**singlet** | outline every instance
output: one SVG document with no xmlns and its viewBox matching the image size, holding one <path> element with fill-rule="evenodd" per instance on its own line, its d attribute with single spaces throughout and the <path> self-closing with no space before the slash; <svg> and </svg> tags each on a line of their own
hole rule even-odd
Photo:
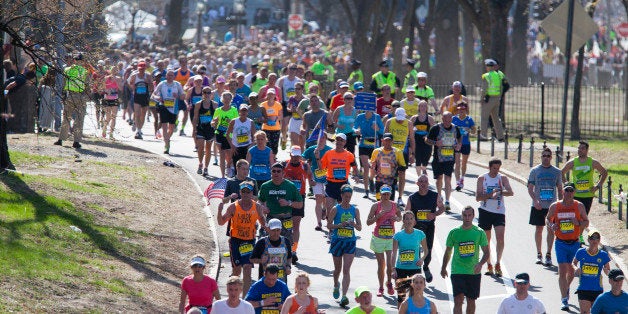
<svg viewBox="0 0 628 314">
<path fill-rule="evenodd" d="M 413 124 L 415 135 L 415 144 L 428 145 L 424 142 L 423 137 L 428 135 L 429 128 L 430 128 L 428 115 L 426 113 L 425 118 L 422 122 L 419 116 L 415 119 Z M 416 140 L 419 139 L 418 141 Z"/>
<path fill-rule="evenodd" d="M 239 199 L 235 203 L 235 211 L 233 216 L 230 220 L 230 237 L 242 240 L 251 240 L 255 239 L 256 223 L 258 219 L 258 213 L 256 207 L 256 202 L 251 201 L 252 204 L 249 210 L 244 210 Z M 251 254 L 253 247 L 250 243 L 247 243 L 251 247 L 239 247 L 240 253 Z"/>
<path fill-rule="evenodd" d="M 394 147 L 402 151 L 404 150 L 408 141 L 408 125 L 409 121 L 404 119 L 401 123 L 395 118 L 395 119 L 390 120 L 389 130 L 393 137 L 393 147 Z"/>
<path fill-rule="evenodd" d="M 105 93 L 104 98 L 107 100 L 117 100 L 118 98 L 118 85 L 115 79 L 109 76 L 108 76 L 105 82 Z"/>
<path fill-rule="evenodd" d="M 381 134 L 384 128 L 381 119 L 378 114 L 372 113 L 370 118 L 366 118 L 366 113 L 360 113 L 357 117 L 354 123 L 354 129 L 360 129 L 361 136 L 359 144 L 359 147 L 374 148 L 376 145 L 376 132 L 373 126 L 374 124 L 377 125 L 378 130 L 377 133 Z"/>
<path fill-rule="evenodd" d="M 258 180 L 268 180 L 271 178 L 270 167 L 271 166 L 269 161 L 270 157 L 271 149 L 266 145 L 262 151 L 256 145 L 249 148 L 249 153 L 251 157 L 250 166 L 250 175 L 253 179 Z"/>
<path fill-rule="evenodd" d="M 248 117 L 255 122 L 255 124 L 256 131 L 261 129 L 262 124 L 254 121 L 256 121 L 258 119 L 263 117 L 263 112 L 261 107 L 257 106 L 255 108 L 251 107 L 249 107 Z"/>
<path fill-rule="evenodd" d="M 348 134 L 353 132 L 354 123 L 356 118 L 356 109 L 354 108 L 353 107 L 350 115 L 346 115 L 345 113 L 344 106 L 343 108 L 339 110 L 338 120 L 337 124 L 336 133 L 341 133 Z"/>
<path fill-rule="evenodd" d="M 560 240 L 567 241 L 574 241 L 578 240 L 580 233 L 580 226 L 573 223 L 570 219 L 580 220 L 580 213 L 578 207 L 579 202 L 575 201 L 569 206 L 566 206 L 561 202 L 556 203 L 556 210 L 554 216 L 550 219 L 553 223 L 557 224 L 557 228 L 554 232 L 556 238 Z"/>
<path fill-rule="evenodd" d="M 316 310 L 314 302 L 314 298 L 312 296 L 308 296 L 310 301 L 306 308 L 305 309 L 305 313 L 308 314 L 315 314 Z M 290 308 L 287 313 L 291 314 L 296 313 L 301 305 L 297 303 L 296 297 L 292 299 L 292 303 Z"/>
<path fill-rule="evenodd" d="M 442 141 L 443 145 L 440 147 L 434 146 L 434 159 L 436 159 L 440 162 L 454 162 L 454 147 L 457 143 L 457 139 L 456 137 L 458 133 L 456 126 L 452 124 L 450 129 L 448 130 L 444 127 L 442 123 L 437 124 L 439 132 L 437 138 L 437 139 Z"/>
<path fill-rule="evenodd" d="M 431 312 L 431 307 L 430 302 L 428 298 L 424 298 L 425 302 L 425 306 L 418 308 L 413 302 L 413 298 L 409 296 L 407 305 L 408 303 L 407 313 L 418 314 L 430 314 Z"/>
<path fill-rule="evenodd" d="M 315 151 L 318 146 L 314 145 L 304 150 L 303 157 L 307 159 L 309 162 L 313 176 L 314 181 L 318 183 L 327 183 L 326 179 L 327 171 L 323 168 L 319 169 L 319 160 L 316 160 Z M 328 146 L 324 146 L 319 153 L 319 157 L 321 157 L 328 151 L 332 149 Z"/>
<path fill-rule="evenodd" d="M 270 242 L 269 237 L 264 237 L 265 245 L 265 249 L 262 255 L 262 260 L 268 259 L 266 265 L 271 264 L 276 264 L 280 269 L 277 276 L 281 279 L 285 279 L 286 277 L 285 270 L 287 263 L 288 248 L 286 245 L 285 238 L 282 236 L 280 239 L 280 245 L 277 247 L 273 247 Z"/>
<path fill-rule="evenodd" d="M 185 86 L 187 83 L 192 74 L 190 70 L 184 71 L 179 68 L 175 72 L 175 76 L 174 80 L 178 82 L 183 86 Z"/>
<path fill-rule="evenodd" d="M 282 84 L 284 86 L 281 86 L 283 95 L 282 94 L 282 99 L 287 100 L 291 97 L 295 95 L 295 84 L 301 80 L 297 77 L 293 77 L 295 78 L 293 80 L 289 80 L 288 75 L 283 78 Z"/>
<path fill-rule="evenodd" d="M 306 132 L 306 143 L 309 143 L 316 142 L 316 138 L 311 140 L 309 138 L 311 134 L 313 129 L 316 127 L 322 116 L 327 114 L 326 110 L 320 109 L 317 111 L 312 111 L 312 110 L 305 112 L 303 118 L 305 123 L 307 127 Z"/>
<path fill-rule="evenodd" d="M 297 100 L 296 95 L 293 96 L 291 96 L 288 100 L 288 106 L 289 106 L 294 109 L 293 110 L 291 113 L 291 117 L 295 119 L 301 120 L 302 118 L 297 109 L 300 102 L 300 101 L 304 99 L 303 96 L 301 99 Z"/>
<path fill-rule="evenodd" d="M 225 135 L 229 124 L 232 119 L 238 118 L 238 110 L 234 107 L 230 107 L 227 111 L 221 106 L 214 111 L 214 116 L 218 118 L 218 123 L 216 129 L 216 134 L 220 134 Z"/>
<path fill-rule="evenodd" d="M 428 190 L 426 195 L 421 195 L 418 191 L 412 194 L 408 199 L 411 205 L 411 211 L 415 213 L 416 222 L 414 228 L 421 229 L 420 226 L 430 225 L 434 225 L 435 221 L 433 220 L 428 220 L 428 213 L 435 213 L 437 207 L 438 193 L 432 190 Z"/>
<path fill-rule="evenodd" d="M 462 144 L 465 145 L 470 145 L 469 134 L 468 129 L 472 128 L 475 124 L 475 123 L 471 117 L 467 115 L 464 119 L 461 120 L 458 115 L 454 115 L 452 119 L 452 124 L 458 126 L 460 132 L 462 137 Z"/>
<path fill-rule="evenodd" d="M 574 197 L 580 197 L 585 198 L 594 197 L 594 194 L 590 192 L 591 187 L 593 187 L 593 159 L 589 156 L 584 163 L 581 163 L 579 158 L 575 158 L 573 162 L 572 176 L 575 183 L 575 192 Z"/>
<path fill-rule="evenodd" d="M 284 172 L 284 178 L 290 181 L 294 184 L 301 195 L 305 195 L 306 185 L 307 179 L 308 177 L 305 163 L 301 160 L 295 165 L 288 161 L 285 163 Z"/>
<path fill-rule="evenodd" d="M 335 150 L 330 150 L 325 153 L 321 159 L 321 168 L 327 170 L 327 182 L 333 182 L 337 183 L 346 182 L 348 179 L 351 165 L 355 163 L 355 159 L 354 155 L 346 150 L 339 152 Z"/>
<path fill-rule="evenodd" d="M 395 202 L 390 202 L 392 207 L 391 211 L 379 218 L 376 222 L 375 227 L 373 232 L 373 236 L 384 239 L 392 239 L 395 233 L 395 228 L 394 224 L 396 221 L 396 216 L 397 210 Z M 379 214 L 383 210 L 381 202 L 378 202 L 377 207 L 375 214 Z"/>
<path fill-rule="evenodd" d="M 282 107 L 280 103 L 276 101 L 271 105 L 268 104 L 268 101 L 265 101 L 260 105 L 265 108 L 267 114 L 267 118 L 266 122 L 262 126 L 262 130 L 269 131 L 281 131 L 281 121 L 279 121 L 279 115 L 282 111 Z"/>
<path fill-rule="evenodd" d="M 252 131 L 251 130 L 251 121 L 248 117 L 243 123 L 240 118 L 235 118 L 234 123 L 232 136 L 232 140 L 236 147 L 245 147 L 249 146 L 252 142 L 251 135 Z"/>
<path fill-rule="evenodd" d="M 375 178 L 376 182 L 382 182 L 389 185 L 393 184 L 395 179 L 397 176 L 397 171 L 399 164 L 399 150 L 395 147 L 388 151 L 383 148 L 385 147 L 380 147 L 373 152 L 372 157 L 375 156 L 376 157 L 371 159 L 371 163 L 375 164 L 376 174 Z M 403 158 L 403 155 L 400 156 Z"/>
<path fill-rule="evenodd" d="M 505 214 L 505 208 L 503 199 L 503 195 L 500 193 L 498 199 L 490 199 L 483 201 L 481 201 L 480 208 L 492 213 Z M 484 194 L 488 194 L 492 193 L 495 188 L 498 188 L 503 191 L 503 187 L 501 174 L 498 173 L 494 179 L 487 172 L 483 175 L 484 180 L 483 183 L 483 188 Z"/>
<path fill-rule="evenodd" d="M 145 72 L 143 77 L 140 77 L 139 73 L 137 73 L 135 77 L 135 82 L 134 93 L 136 96 L 141 95 L 148 95 L 148 86 L 146 80 L 146 76 L 147 74 Z"/>
<path fill-rule="evenodd" d="M 356 208 L 350 204 L 349 208 L 346 209 L 342 207 L 342 204 L 338 204 L 335 206 L 336 210 L 336 214 L 333 220 L 333 224 L 339 224 L 346 221 L 354 221 L 355 217 Z M 350 226 L 346 226 L 331 231 L 331 235 L 332 239 L 336 239 L 344 241 L 355 241 L 356 237 L 354 228 Z"/>
<path fill-rule="evenodd" d="M 206 125 L 211 123 L 215 110 L 214 106 L 215 104 L 213 101 L 209 100 L 209 108 L 205 108 L 205 102 L 202 102 L 200 107 L 199 110 L 199 125 Z"/>
<path fill-rule="evenodd" d="M 196 87 L 193 87 L 191 91 L 191 94 L 189 100 L 188 98 L 189 105 L 191 105 L 193 106 L 202 100 L 202 89 L 201 87 L 201 91 L 197 93 L 196 91 Z"/>
<path fill-rule="evenodd" d="M 159 93 L 162 100 L 161 104 L 171 113 L 177 112 L 178 108 L 176 108 L 175 99 L 172 93 L 177 93 L 177 99 L 183 92 L 182 86 L 178 82 L 174 81 L 170 83 L 167 81 L 162 81 L 157 85 L 157 89 Z"/>
<path fill-rule="evenodd" d="M 407 116 L 411 117 L 417 114 L 418 114 L 418 109 L 419 99 L 416 98 L 415 97 L 413 101 L 409 101 L 406 97 L 401 102 L 401 107 L 405 109 L 406 113 Z"/>
</svg>

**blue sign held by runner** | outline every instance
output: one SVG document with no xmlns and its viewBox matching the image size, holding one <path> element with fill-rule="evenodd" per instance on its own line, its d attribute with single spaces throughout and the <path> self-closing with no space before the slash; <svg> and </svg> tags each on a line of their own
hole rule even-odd
<svg viewBox="0 0 628 314">
<path fill-rule="evenodd" d="M 354 98 L 354 107 L 358 110 L 366 110 L 375 111 L 376 109 L 376 95 L 375 93 L 365 92 L 357 92 Z"/>
</svg>

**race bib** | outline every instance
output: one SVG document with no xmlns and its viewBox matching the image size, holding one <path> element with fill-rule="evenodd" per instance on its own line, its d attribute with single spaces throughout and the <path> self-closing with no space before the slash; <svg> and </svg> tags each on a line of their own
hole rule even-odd
<svg viewBox="0 0 628 314">
<path fill-rule="evenodd" d="M 268 119 L 267 121 L 267 125 L 270 126 L 275 126 L 277 122 L 276 120 L 272 119 Z"/>
<path fill-rule="evenodd" d="M 414 262 L 415 258 L 415 251 L 413 250 L 402 250 L 399 255 L 399 259 L 400 263 L 404 264 L 408 264 Z"/>
<path fill-rule="evenodd" d="M 582 265 L 582 273 L 583 275 L 592 276 L 597 276 L 599 271 L 598 265 L 589 263 L 586 263 Z"/>
<path fill-rule="evenodd" d="M 426 132 L 427 130 L 427 125 L 423 124 L 420 124 L 415 126 L 415 130 L 419 132 Z"/>
<path fill-rule="evenodd" d="M 236 136 L 237 143 L 240 144 L 245 144 L 249 142 L 249 136 L 248 134 L 246 135 L 240 135 Z"/>
<path fill-rule="evenodd" d="M 416 217 L 417 221 L 428 221 L 428 213 L 432 212 L 429 210 L 418 210 L 416 214 Z"/>
<path fill-rule="evenodd" d="M 390 176 L 392 173 L 392 168 L 390 163 L 385 162 L 381 162 L 380 165 L 380 174 L 384 176 Z"/>
<path fill-rule="evenodd" d="M 316 179 L 322 179 L 326 177 L 326 169 L 316 169 L 314 173 Z"/>
<path fill-rule="evenodd" d="M 380 225 L 379 229 L 378 230 L 378 235 L 383 238 L 392 238 L 394 234 L 394 229 L 392 225 Z"/>
<path fill-rule="evenodd" d="M 282 221 L 283 228 L 287 230 L 291 230 L 293 227 L 293 223 L 292 219 L 287 219 Z"/>
<path fill-rule="evenodd" d="M 282 269 L 281 268 L 278 272 L 278 278 L 285 278 L 285 271 Z M 276 312 L 270 312 L 273 313 L 279 313 L 277 309 Z"/>
<path fill-rule="evenodd" d="M 541 201 L 550 201 L 554 200 L 554 190 L 553 188 L 551 189 L 541 189 L 539 193 L 539 197 Z"/>
<path fill-rule="evenodd" d="M 345 180 L 347 177 L 345 168 L 334 168 L 333 171 L 333 177 L 334 179 Z"/>
<path fill-rule="evenodd" d="M 370 146 L 374 146 L 375 142 L 375 138 L 374 137 L 370 137 L 368 138 L 364 138 L 364 144 Z"/>
<path fill-rule="evenodd" d="M 453 157 L 454 153 L 454 151 L 453 147 L 449 146 L 443 146 L 441 149 L 441 155 L 444 157 Z"/>
<path fill-rule="evenodd" d="M 253 245 L 249 243 L 243 243 L 239 246 L 238 250 L 241 256 L 243 256 L 251 254 L 253 249 Z"/>
<path fill-rule="evenodd" d="M 144 86 L 139 85 L 141 86 L 136 86 L 136 91 L 135 89 L 136 94 L 141 95 L 143 95 L 147 93 L 147 88 L 148 87 Z"/>
<path fill-rule="evenodd" d="M 213 118 L 211 115 L 200 115 L 199 118 L 201 124 L 206 124 L 211 123 L 211 122 Z"/>
<path fill-rule="evenodd" d="M 467 241 L 465 242 L 460 242 L 458 246 L 459 256 L 464 258 L 473 257 L 475 254 L 475 246 L 474 241 Z"/>
<path fill-rule="evenodd" d="M 561 232 L 565 234 L 569 233 L 573 233 L 575 231 L 575 227 L 572 221 L 570 220 L 561 220 L 559 226 Z"/>
<path fill-rule="evenodd" d="M 339 237 L 348 238 L 353 237 L 353 229 L 349 228 L 340 228 L 339 230 L 338 228 L 338 233 L 337 233 Z"/>
<path fill-rule="evenodd" d="M 253 168 L 253 173 L 255 173 L 257 175 L 263 175 L 268 173 L 268 167 L 265 165 L 254 165 Z"/>
<path fill-rule="evenodd" d="M 174 100 L 164 100 L 163 102 L 164 106 L 169 108 L 173 108 L 175 103 Z"/>
<path fill-rule="evenodd" d="M 261 314 L 278 314 L 280 313 L 278 309 L 262 309 L 261 312 Z M 279 271 L 282 272 L 284 271 Z M 279 277 L 281 277 L 280 275 Z"/>
<path fill-rule="evenodd" d="M 578 180 L 575 185 L 576 191 L 577 192 L 581 193 L 585 193 L 590 191 L 590 185 L 588 180 Z"/>
</svg>

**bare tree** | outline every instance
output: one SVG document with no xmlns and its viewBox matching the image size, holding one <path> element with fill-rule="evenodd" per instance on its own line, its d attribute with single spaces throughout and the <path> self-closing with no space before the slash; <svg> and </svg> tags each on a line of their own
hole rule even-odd
<svg viewBox="0 0 628 314">
<path fill-rule="evenodd" d="M 528 10 L 530 2 L 529 0 L 518 0 L 515 7 L 512 28 L 512 34 L 510 39 L 511 49 L 507 62 L 510 66 L 510 69 L 508 77 L 510 83 L 521 84 L 527 83 L 528 73 L 528 67 L 527 56 L 528 52 L 527 41 L 527 34 L 529 23 L 529 14 Z"/>
<path fill-rule="evenodd" d="M 458 39 L 460 35 L 459 14 L 459 6 L 446 1 L 438 1 L 435 12 L 434 22 L 434 29 L 436 42 L 435 44 L 436 66 L 437 70 L 432 73 L 430 80 L 433 84 L 440 83 L 451 83 L 451 79 L 460 80 L 460 66 L 459 43 Z"/>
</svg>

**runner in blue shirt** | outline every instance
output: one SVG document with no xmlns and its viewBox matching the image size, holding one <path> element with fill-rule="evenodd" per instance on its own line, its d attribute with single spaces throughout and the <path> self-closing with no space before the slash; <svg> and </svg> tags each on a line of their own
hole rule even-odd
<svg viewBox="0 0 628 314">
<path fill-rule="evenodd" d="M 302 155 L 308 163 L 312 172 L 310 185 L 316 201 L 315 210 L 317 221 L 317 225 L 314 230 L 322 231 L 322 220 L 326 218 L 325 212 L 325 194 L 324 189 L 327 182 L 326 175 L 326 169 L 321 169 L 320 164 L 320 160 L 326 152 L 332 149 L 331 147 L 326 145 L 327 140 L 326 136 L 321 136 L 318 141 L 318 144 L 310 147 L 305 150 Z"/>
<path fill-rule="evenodd" d="M 589 248 L 581 248 L 577 251 L 573 260 L 573 264 L 575 269 L 574 276 L 579 276 L 580 280 L 577 292 L 581 313 L 589 313 L 593 303 L 599 295 L 603 293 L 603 288 L 601 284 L 601 272 L 604 271 L 607 275 L 610 270 L 609 262 L 610 258 L 606 251 L 599 249 L 600 235 L 598 231 L 591 229 L 588 234 Z"/>
<path fill-rule="evenodd" d="M 358 147 L 360 162 L 362 169 L 362 173 L 365 193 L 364 198 L 369 198 L 369 186 L 371 183 L 369 176 L 369 171 L 370 167 L 369 160 L 373 151 L 379 145 L 379 139 L 383 135 L 384 125 L 380 116 L 371 111 L 366 111 L 366 112 L 359 114 L 354 122 L 354 134 L 361 135 L 360 141 Z"/>
<path fill-rule="evenodd" d="M 453 115 L 452 124 L 453 124 L 459 127 L 462 137 L 462 145 L 459 151 L 456 152 L 455 157 L 455 168 L 454 170 L 456 182 L 456 191 L 460 191 L 464 186 L 464 178 L 466 174 L 467 164 L 471 149 L 469 137 L 469 133 L 476 133 L 476 126 L 474 120 L 468 115 L 468 103 L 462 102 L 457 105 L 457 115 Z"/>
</svg>

